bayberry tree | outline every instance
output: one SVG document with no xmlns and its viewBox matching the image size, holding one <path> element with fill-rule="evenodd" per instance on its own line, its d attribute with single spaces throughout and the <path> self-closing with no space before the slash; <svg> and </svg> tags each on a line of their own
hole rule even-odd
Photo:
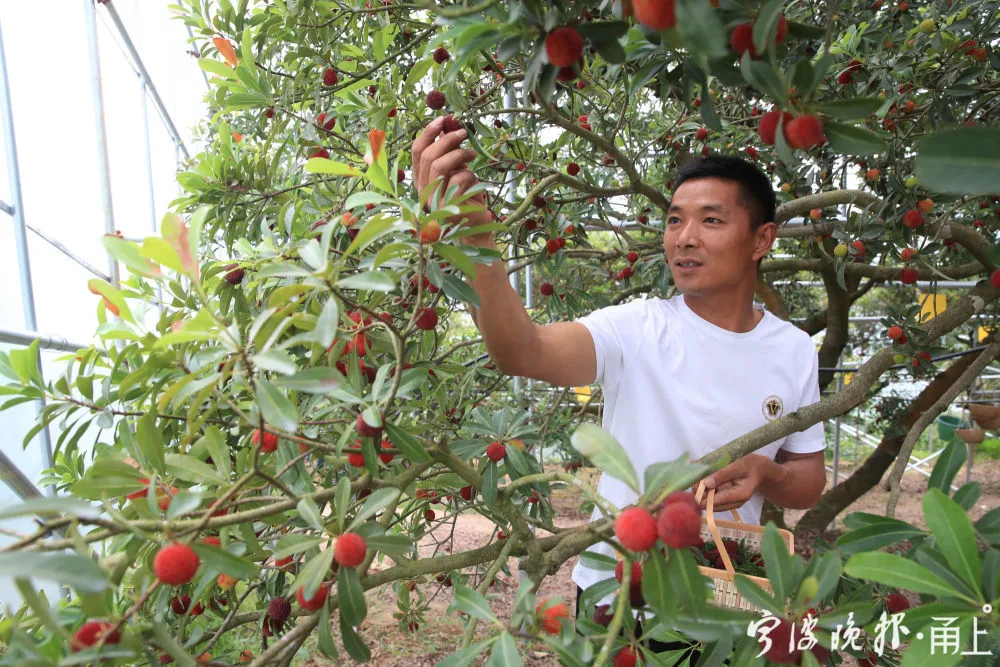
<svg viewBox="0 0 1000 667">
<path fill-rule="evenodd" d="M 913 633 L 945 613 L 978 630 L 981 650 L 997 648 L 1000 510 L 971 522 L 977 487 L 950 488 L 963 454 L 954 446 L 942 457 L 923 502 L 927 530 L 892 518 L 902 470 L 917 437 L 1000 351 L 999 341 L 941 371 L 918 399 L 895 413 L 892 433 L 850 495 L 893 465 L 894 493 L 884 515 L 852 515 L 848 533 L 807 561 L 789 554 L 771 525 L 753 553 L 744 544 L 704 545 L 699 506 L 685 490 L 728 461 L 864 403 L 890 372 L 934 375 L 933 359 L 972 318 L 993 319 L 1000 290 L 997 201 L 1000 95 L 995 7 L 981 2 L 796 4 L 693 0 L 437 3 L 233 2 L 178 2 L 179 17 L 192 28 L 211 87 L 205 149 L 177 176 L 185 194 L 170 204 L 160 236 L 137 243 L 109 235 L 104 246 L 129 272 L 119 286 L 92 279 L 100 323 L 94 345 L 72 356 L 58 381 L 41 382 L 34 346 L 0 357 L 10 404 L 45 397 L 40 425 L 60 424 L 55 466 L 44 480 L 58 493 L 5 512 L 40 517 L 38 532 L 20 537 L 0 555 L 2 569 L 17 580 L 25 607 L 3 627 L 8 661 L 141 664 L 252 661 L 253 665 L 285 664 L 312 633 L 326 656 L 341 646 L 357 661 L 370 655 L 355 629 L 367 615 L 366 592 L 390 586 L 400 598 L 399 627 L 415 630 L 423 619 L 410 594 L 432 579 L 450 584 L 468 628 L 446 664 L 467 664 L 487 650 L 496 664 L 518 664 L 522 642 L 540 638 L 568 664 L 633 664 L 653 658 L 629 637 L 635 606 L 650 637 L 666 626 L 701 647 L 707 664 L 731 663 L 829 664 L 832 632 L 849 621 L 865 630 L 860 642 L 831 648 L 871 661 L 884 649 L 872 643 L 885 614 L 906 610 L 908 590 L 924 603 L 906 618 Z M 636 472 L 614 438 L 557 404 L 530 417 L 474 339 L 455 337 L 467 306 L 479 303 L 467 281 L 481 264 L 511 257 L 510 273 L 532 266 L 542 320 L 570 318 L 644 294 L 667 296 L 674 291 L 661 247 L 673 171 L 693 155 L 738 151 L 770 172 L 780 190 L 778 257 L 762 261 L 758 296 L 782 317 L 798 307 L 809 333 L 825 332 L 819 365 L 832 368 L 848 343 L 847 315 L 873 290 L 895 283 L 982 278 L 930 322 L 919 321 L 915 288 L 885 310 L 877 348 L 843 391 L 733 441 L 701 461 L 674 461 Z M 481 186 L 434 195 L 411 188 L 410 144 L 436 115 L 446 133 L 464 133 Z M 567 601 L 533 599 L 540 581 L 602 539 L 615 547 L 619 561 L 584 555 L 616 575 L 586 591 L 585 603 L 618 592 L 615 603 L 570 622 Z M 637 506 L 621 512 L 568 472 L 545 471 L 538 451 L 565 430 L 577 455 L 641 493 Z M 473 551 L 418 558 L 415 543 L 431 528 L 471 509 L 496 522 L 498 539 Z M 745 631 L 756 615 L 715 606 L 701 570 L 735 562 L 768 585 L 737 575 L 739 592 L 776 621 L 763 644 Z M 580 529 L 556 529 L 548 497 L 561 485 L 574 486 L 607 517 Z M 499 622 L 487 603 L 490 583 L 515 555 L 527 574 L 509 623 Z M 225 632 L 252 624 L 262 635 L 257 656 L 212 653 Z M 70 596 L 58 602 L 36 592 L 37 580 L 66 585 Z M 468 235 L 495 232 L 500 252 L 462 243 Z M 472 228 L 454 222 L 485 207 L 493 220 Z M 930 655 L 929 637 L 908 644 L 907 662 Z M 808 626 L 821 644 L 802 647 L 787 640 Z M 850 499 L 823 504 L 835 517 Z"/>
</svg>

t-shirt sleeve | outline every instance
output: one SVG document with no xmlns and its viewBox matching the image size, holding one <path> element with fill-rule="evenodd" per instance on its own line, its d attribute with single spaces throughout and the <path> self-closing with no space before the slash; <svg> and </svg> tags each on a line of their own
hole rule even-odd
<svg viewBox="0 0 1000 667">
<path fill-rule="evenodd" d="M 604 389 L 616 386 L 623 376 L 623 371 L 629 352 L 635 349 L 639 340 L 644 322 L 644 314 L 647 304 L 643 299 L 627 303 L 603 308 L 575 320 L 585 326 L 591 334 L 595 345 L 597 374 L 595 380 Z"/>
<path fill-rule="evenodd" d="M 801 454 L 823 451 L 825 447 L 825 436 L 824 425 L 822 421 L 802 431 L 790 434 L 780 449 L 790 453 Z M 810 370 L 802 390 L 801 398 L 798 409 L 814 404 L 820 400 L 820 393 L 818 381 L 818 356 L 810 340 L 809 345 L 809 358 Z"/>
</svg>

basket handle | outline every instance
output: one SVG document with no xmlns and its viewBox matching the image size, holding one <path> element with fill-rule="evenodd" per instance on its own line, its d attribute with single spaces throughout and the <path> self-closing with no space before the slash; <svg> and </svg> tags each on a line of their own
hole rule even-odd
<svg viewBox="0 0 1000 667">
<path fill-rule="evenodd" d="M 707 502 L 706 519 L 709 530 L 712 536 L 717 549 L 722 559 L 724 567 L 730 580 L 735 579 L 735 569 L 723 542 L 715 520 L 714 505 L 715 489 L 708 489 Z M 703 480 L 699 485 L 696 496 L 696 500 L 700 503 L 705 487 Z M 735 509 L 732 511 L 738 522 L 739 516 Z"/>
<path fill-rule="evenodd" d="M 705 489 L 703 480 L 699 485 L 696 495 L 696 501 L 700 504 L 703 492 Z M 737 508 L 731 509 L 731 513 L 735 521 L 739 523 L 744 523 L 739 513 Z M 714 496 L 714 489 L 710 490 Z"/>
</svg>

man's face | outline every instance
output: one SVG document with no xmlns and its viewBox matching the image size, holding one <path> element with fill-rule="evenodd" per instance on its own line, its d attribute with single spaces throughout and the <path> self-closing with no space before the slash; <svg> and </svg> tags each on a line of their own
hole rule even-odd
<svg viewBox="0 0 1000 667">
<path fill-rule="evenodd" d="M 739 183 L 715 178 L 701 178 L 684 182 L 675 193 L 668 211 L 664 236 L 664 248 L 674 281 L 681 292 L 694 295 L 705 295 L 725 291 L 740 283 L 754 280 L 756 261 L 765 254 L 773 239 L 759 240 L 761 230 L 751 231 L 750 212 L 741 204 Z M 690 266 L 684 266 L 688 262 L 697 263 Z"/>
</svg>

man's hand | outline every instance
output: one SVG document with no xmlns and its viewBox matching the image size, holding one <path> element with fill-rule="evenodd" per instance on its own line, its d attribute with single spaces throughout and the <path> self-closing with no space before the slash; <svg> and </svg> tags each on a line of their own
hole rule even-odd
<svg viewBox="0 0 1000 667">
<path fill-rule="evenodd" d="M 776 481 L 783 471 L 780 465 L 770 458 L 756 454 L 748 454 L 704 479 L 706 489 L 716 489 L 713 511 L 720 512 L 737 509 L 750 499 L 753 494 L 764 484 Z M 701 500 L 701 507 L 707 507 L 707 492 Z"/>
<path fill-rule="evenodd" d="M 412 144 L 412 158 L 414 174 L 414 183 L 419 196 L 429 184 L 439 179 L 443 181 L 437 191 L 437 205 L 443 204 L 444 194 L 451 185 L 459 184 L 458 193 L 463 193 L 478 183 L 476 175 L 467 168 L 470 161 L 478 154 L 472 150 L 461 149 L 461 145 L 467 134 L 465 129 L 444 133 L 444 117 L 438 117 L 428 124 Z M 487 224 L 491 221 L 492 216 L 486 208 L 483 192 L 467 200 L 464 204 L 478 203 L 483 210 L 477 212 L 460 214 L 448 218 L 446 222 L 456 224 L 467 218 L 467 225 L 472 227 Z"/>
</svg>

